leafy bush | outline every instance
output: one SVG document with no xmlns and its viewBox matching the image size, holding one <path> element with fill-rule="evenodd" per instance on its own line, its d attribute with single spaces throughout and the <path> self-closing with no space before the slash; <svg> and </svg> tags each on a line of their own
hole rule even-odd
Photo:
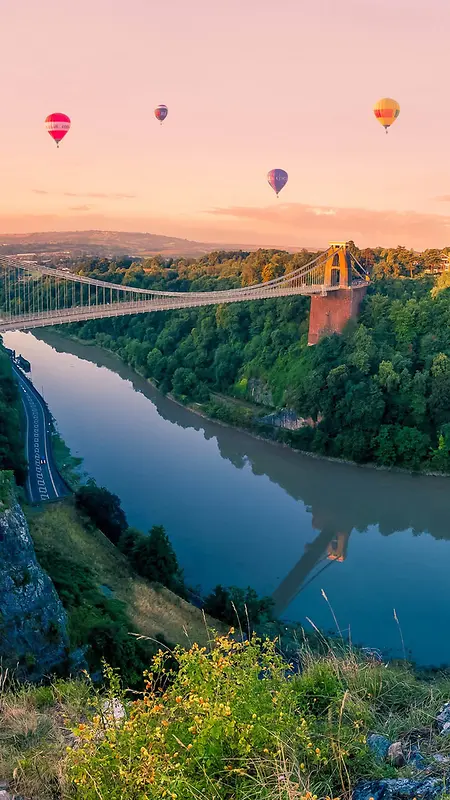
<svg viewBox="0 0 450 800">
<path fill-rule="evenodd" d="M 323 667 L 304 676 L 286 676 L 287 665 L 276 652 L 275 643 L 268 640 L 235 641 L 232 629 L 229 636 L 216 638 L 210 652 L 195 645 L 187 651 L 177 647 L 174 654 L 179 666 L 176 671 L 167 666 L 167 657 L 160 651 L 154 659 L 143 697 L 131 705 L 125 725 L 105 728 L 99 716 L 76 732 L 80 737 L 80 746 L 70 753 L 70 774 L 83 800 L 92 800 L 103 797 L 113 800 L 142 800 L 146 798 L 215 798 L 219 800 L 240 800 L 246 798 L 284 798 L 309 796 L 310 788 L 330 797 L 344 790 L 341 775 L 368 774 L 373 766 L 365 746 L 365 737 L 351 710 L 344 716 L 341 708 L 346 698 L 345 682 L 335 673 L 333 680 Z M 313 694 L 320 694 L 329 684 L 332 690 L 329 702 L 338 704 L 326 717 L 317 714 Z M 341 761 L 346 763 L 345 769 L 338 769 Z M 161 675 L 165 676 L 165 684 L 161 686 Z"/>
</svg>

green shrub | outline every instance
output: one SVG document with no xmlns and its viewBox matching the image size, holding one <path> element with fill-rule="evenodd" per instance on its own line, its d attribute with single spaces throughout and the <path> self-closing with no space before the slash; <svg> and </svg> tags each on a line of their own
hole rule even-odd
<svg viewBox="0 0 450 800">
<path fill-rule="evenodd" d="M 365 746 L 365 737 L 351 716 L 344 720 L 341 711 L 324 716 L 317 715 L 312 700 L 299 707 L 299 697 L 305 699 L 316 689 L 319 694 L 330 689 L 334 700 L 344 704 L 346 699 L 345 687 L 330 667 L 320 664 L 305 676 L 286 676 L 286 664 L 276 651 L 275 642 L 254 639 L 238 643 L 232 635 L 216 638 L 210 651 L 195 645 L 188 651 L 177 648 L 174 655 L 178 663 L 176 672 L 167 663 L 167 656 L 159 651 L 147 676 L 145 695 L 129 706 L 129 715 L 125 725 L 105 728 L 100 716 L 76 731 L 80 738 L 80 746 L 69 754 L 70 774 L 83 800 L 95 800 L 100 797 L 110 800 L 138 800 L 158 798 L 237 800 L 248 798 L 311 798 L 312 789 L 332 798 L 342 782 L 339 764 L 343 760 L 349 779 L 356 769 L 362 774 L 370 774 L 372 759 Z"/>
<path fill-rule="evenodd" d="M 187 596 L 182 575 L 175 552 L 163 526 L 153 526 L 147 536 L 135 529 L 129 527 L 119 538 L 118 546 L 122 553 L 127 556 L 134 570 L 140 575 L 150 581 L 160 583 L 181 596 Z"/>
<path fill-rule="evenodd" d="M 298 687 L 297 701 L 300 708 L 306 713 L 313 713 L 318 715 L 326 712 L 336 699 L 342 698 L 342 682 L 336 672 L 333 663 L 328 660 L 320 660 L 311 662 L 313 663 L 303 671 L 302 680 L 298 682 Z"/>
</svg>

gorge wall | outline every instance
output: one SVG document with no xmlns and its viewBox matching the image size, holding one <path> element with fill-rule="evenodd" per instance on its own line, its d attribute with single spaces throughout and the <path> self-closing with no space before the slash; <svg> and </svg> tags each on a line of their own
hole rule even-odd
<svg viewBox="0 0 450 800">
<path fill-rule="evenodd" d="M 19 679 L 38 680 L 64 666 L 67 662 L 69 647 L 66 614 L 50 579 L 38 563 L 26 520 L 21 508 L 11 493 L 9 502 L 3 502 L 0 511 L 0 660 L 3 667 L 12 670 Z"/>
</svg>

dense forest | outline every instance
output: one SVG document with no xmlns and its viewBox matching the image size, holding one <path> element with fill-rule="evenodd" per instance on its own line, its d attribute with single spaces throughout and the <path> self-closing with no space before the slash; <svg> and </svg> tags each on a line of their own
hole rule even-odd
<svg viewBox="0 0 450 800">
<path fill-rule="evenodd" d="M 187 401 L 201 403 L 210 415 L 280 437 L 298 448 L 328 456 L 411 469 L 450 470 L 450 275 L 441 268 L 448 251 L 430 250 L 420 254 L 402 248 L 359 251 L 352 242 L 351 246 L 373 278 L 358 321 L 349 323 L 343 335 L 326 337 L 315 347 L 307 347 L 309 298 L 299 297 L 176 311 L 96 321 L 70 326 L 70 333 L 108 348 L 165 391 Z M 126 258 L 116 262 L 96 259 L 81 264 L 80 273 L 105 280 L 137 287 L 182 291 L 214 290 L 266 281 L 289 272 L 312 259 L 306 251 L 292 255 L 282 252 L 261 250 L 254 253 L 215 252 L 194 261 L 157 257 L 138 263 Z M 268 431 L 260 420 L 270 409 L 291 408 L 311 423 L 295 431 Z M 253 403 L 227 404 L 223 396 Z M 259 414 L 255 402 L 264 406 Z"/>
<path fill-rule="evenodd" d="M 24 446 L 22 435 L 22 408 L 17 384 L 13 377 L 9 356 L 4 349 L 0 347 L 0 470 L 13 470 L 17 481 L 20 485 L 25 482 L 27 471 Z"/>
</svg>

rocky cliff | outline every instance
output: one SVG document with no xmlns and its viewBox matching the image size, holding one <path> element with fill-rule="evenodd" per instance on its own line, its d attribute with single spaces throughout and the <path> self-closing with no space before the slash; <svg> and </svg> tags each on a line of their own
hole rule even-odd
<svg viewBox="0 0 450 800">
<path fill-rule="evenodd" d="M 4 494 L 0 504 L 0 660 L 3 666 L 12 669 L 19 679 L 38 680 L 63 666 L 67 660 L 69 643 L 67 632 L 66 615 L 52 583 L 47 575 L 38 564 L 25 517 L 13 495 L 9 492 L 7 500 Z"/>
<path fill-rule="evenodd" d="M 268 407 L 273 407 L 274 402 L 271 390 L 267 383 L 258 378 L 250 378 L 248 381 L 248 389 L 249 399 L 258 404 Z"/>
</svg>

